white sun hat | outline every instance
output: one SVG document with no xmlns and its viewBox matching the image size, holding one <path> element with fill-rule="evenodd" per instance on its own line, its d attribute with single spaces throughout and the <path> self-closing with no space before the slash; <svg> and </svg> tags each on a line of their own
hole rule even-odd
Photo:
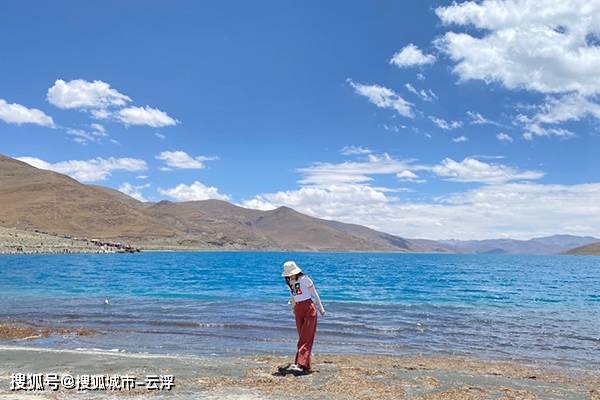
<svg viewBox="0 0 600 400">
<path fill-rule="evenodd" d="M 302 272 L 302 271 L 294 261 L 288 261 L 283 264 L 283 271 L 282 275 L 283 277 L 287 277 L 298 274 L 298 273 Z"/>
</svg>

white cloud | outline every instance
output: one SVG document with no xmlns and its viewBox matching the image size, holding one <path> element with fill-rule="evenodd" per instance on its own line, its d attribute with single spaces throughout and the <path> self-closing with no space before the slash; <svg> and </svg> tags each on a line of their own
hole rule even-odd
<svg viewBox="0 0 600 400">
<path fill-rule="evenodd" d="M 297 189 L 260 194 L 243 202 L 244 207 L 270 209 L 283 205 L 317 217 L 364 225 L 404 237 L 425 237 L 435 239 L 459 238 L 464 239 L 483 239 L 507 236 L 522 239 L 559 233 L 600 236 L 600 183 L 573 185 L 540 184 L 531 182 L 519 183 L 514 181 L 528 181 L 541 178 L 543 173 L 535 171 L 525 171 L 503 165 L 486 163 L 468 158 L 459 163 L 448 158 L 435 166 L 417 166 L 406 171 L 397 169 L 403 163 L 380 155 L 378 159 L 366 160 L 361 163 L 342 163 L 338 164 L 318 163 L 307 169 L 303 169 L 303 174 L 315 172 L 313 167 L 327 165 L 326 169 L 318 168 L 316 172 L 325 174 L 330 170 L 335 171 L 337 165 L 341 166 L 339 180 L 319 181 L 320 185 L 304 184 Z M 411 200 L 410 193 L 371 186 L 370 175 L 389 174 L 410 179 L 416 177 L 415 170 L 432 172 L 444 179 L 482 183 L 479 187 L 429 200 Z M 345 172 L 354 177 L 363 175 L 362 179 L 346 179 Z"/>
<path fill-rule="evenodd" d="M 447 157 L 439 164 L 432 167 L 431 171 L 440 177 L 459 182 L 478 182 L 490 184 L 496 184 L 519 180 L 534 180 L 543 177 L 544 173 L 540 171 L 522 171 L 512 167 L 500 164 L 486 163 L 473 158 L 466 158 L 460 162 L 454 160 Z"/>
<path fill-rule="evenodd" d="M 523 133 L 523 137 L 528 140 L 532 140 L 535 136 L 555 136 L 563 139 L 567 139 L 575 137 L 575 134 L 571 131 L 566 129 L 560 128 L 547 128 L 543 127 L 534 124 L 527 126 L 527 130 Z"/>
<path fill-rule="evenodd" d="M 90 124 L 91 129 L 96 132 L 100 135 L 102 136 L 106 136 L 106 129 L 101 125 L 97 123 L 94 123 Z"/>
<path fill-rule="evenodd" d="M 571 131 L 553 126 L 548 127 L 548 125 L 555 125 L 569 121 L 578 121 L 589 116 L 600 120 L 600 105 L 591 101 L 585 97 L 575 93 L 571 93 L 560 97 L 548 96 L 545 101 L 541 106 L 532 108 L 535 112 L 534 116 L 519 115 L 517 119 L 525 125 L 525 138 L 530 139 L 534 136 L 558 136 L 566 138 L 575 136 Z"/>
<path fill-rule="evenodd" d="M 466 114 L 469 118 L 469 124 L 474 125 L 480 125 L 487 124 L 499 126 L 502 125 L 494 121 L 492 121 L 486 118 L 481 114 L 477 112 L 469 111 L 467 111 Z"/>
<path fill-rule="evenodd" d="M 158 189 L 158 192 L 162 195 L 172 198 L 178 201 L 183 201 L 206 200 L 210 199 L 229 200 L 230 196 L 220 193 L 216 187 L 207 186 L 198 181 L 194 181 L 191 185 L 180 184 L 175 187 L 167 189 Z"/>
<path fill-rule="evenodd" d="M 447 121 L 443 119 L 434 116 L 430 116 L 429 119 L 437 126 L 442 129 L 447 130 L 451 130 L 459 128 L 463 125 L 461 121 Z"/>
<path fill-rule="evenodd" d="M 449 158 L 442 160 L 439 164 L 429 165 L 416 163 L 415 160 L 398 160 L 385 153 L 380 155 L 370 154 L 360 161 L 347 161 L 339 163 L 316 163 L 308 167 L 298 169 L 302 176 L 298 183 L 305 186 L 319 186 L 328 187 L 332 185 L 355 184 L 368 184 L 373 181 L 373 176 L 394 175 L 402 180 L 422 180 L 415 172 L 421 171 L 433 173 L 442 179 L 459 182 L 475 182 L 493 184 L 522 180 L 534 180 L 543 177 L 545 173 L 538 171 L 522 170 L 502 164 L 492 163 L 487 163 L 473 157 L 468 157 L 459 162 Z"/>
<path fill-rule="evenodd" d="M 240 206 L 246 208 L 266 211 L 275 209 L 280 205 L 276 205 L 267 199 L 268 197 L 274 195 L 273 193 L 266 193 L 257 195 L 253 198 L 247 199 L 238 204 Z M 282 193 L 281 191 L 276 193 Z"/>
<path fill-rule="evenodd" d="M 426 65 L 435 63 L 436 57 L 430 54 L 425 54 L 415 45 L 411 43 L 403 48 L 399 51 L 393 55 L 389 62 L 401 68 Z"/>
<path fill-rule="evenodd" d="M 462 135 L 452 139 L 454 143 L 460 143 L 467 142 L 468 140 L 468 138 L 466 136 Z"/>
<path fill-rule="evenodd" d="M 284 191 L 259 195 L 242 203 L 246 208 L 271 209 L 282 204 L 313 216 L 323 216 L 332 219 L 346 213 L 349 208 L 355 208 L 356 214 L 369 213 L 369 204 L 384 203 L 388 201 L 384 193 L 367 185 L 349 184 L 334 184 L 317 187 L 303 187 L 297 190 Z"/>
<path fill-rule="evenodd" d="M 371 150 L 365 147 L 359 146 L 345 146 L 340 150 L 340 154 L 349 156 L 352 155 L 360 155 L 371 154 L 372 152 Z"/>
<path fill-rule="evenodd" d="M 547 97 L 545 104 L 541 106 L 541 110 L 534 118 L 536 123 L 543 124 L 555 124 L 573 120 L 579 120 L 587 116 L 592 116 L 600 120 L 600 105 L 592 102 L 588 99 L 578 94 L 569 94 L 559 98 L 551 97 Z"/>
<path fill-rule="evenodd" d="M 537 114 L 531 116 L 519 115 L 517 121 L 524 125 L 524 137 L 530 140 L 538 136 L 575 137 L 574 132 L 556 125 L 569 121 L 577 121 L 588 116 L 600 120 L 600 107 L 595 96 L 600 93 L 600 47 L 597 39 L 600 34 L 600 2 L 584 0 L 487 0 L 482 2 L 469 1 L 435 9 L 437 14 L 444 24 L 470 29 L 474 27 L 478 34 L 449 32 L 435 42 L 436 46 L 448 55 L 455 64 L 453 70 L 460 80 L 482 80 L 489 83 L 496 82 L 509 89 L 523 89 L 549 95 L 542 106 L 537 107 Z"/>
<path fill-rule="evenodd" d="M 78 129 L 72 128 L 67 128 L 66 131 L 69 135 L 73 137 L 73 141 L 85 145 L 92 142 L 101 142 L 101 139 L 108 136 L 105 129 L 102 125 L 93 122 L 90 126 L 91 130 Z"/>
<path fill-rule="evenodd" d="M 102 181 L 107 179 L 111 175 L 112 171 L 118 170 L 133 171 L 143 171 L 147 169 L 145 161 L 132 158 L 117 158 L 111 157 L 107 159 L 99 157 L 88 160 L 71 160 L 54 163 L 49 163 L 36 157 L 17 157 L 18 160 L 25 162 L 37 168 L 49 170 L 68 175 L 79 181 L 84 182 Z"/>
<path fill-rule="evenodd" d="M 28 108 L 22 105 L 15 103 L 9 103 L 2 99 L 0 99 L 0 120 L 10 124 L 22 125 L 23 124 L 34 124 L 42 126 L 51 127 L 55 126 L 53 119 L 42 111 L 34 108 Z"/>
<path fill-rule="evenodd" d="M 417 183 L 423 183 L 427 181 L 423 179 L 422 179 L 416 174 L 413 172 L 409 170 L 404 170 L 396 174 L 396 177 L 401 181 L 405 181 Z"/>
<path fill-rule="evenodd" d="M 382 86 L 376 85 L 367 85 L 352 81 L 353 80 L 347 79 L 348 83 L 353 87 L 356 93 L 367 98 L 370 102 L 380 108 L 395 110 L 399 114 L 406 117 L 413 118 L 414 114 L 411 108 L 412 104 L 404 99 L 392 90 Z"/>
<path fill-rule="evenodd" d="M 163 127 L 176 125 L 178 121 L 169 116 L 167 113 L 158 109 L 147 106 L 143 107 L 137 107 L 133 106 L 119 110 L 116 117 L 122 122 L 128 125 L 145 125 L 153 127 Z"/>
<path fill-rule="evenodd" d="M 401 129 L 405 129 L 406 127 L 406 125 L 402 125 L 386 124 L 385 123 L 381 125 L 384 130 L 389 131 L 396 132 L 396 133 L 400 132 Z"/>
<path fill-rule="evenodd" d="M 162 140 L 166 139 L 166 135 L 165 135 L 161 133 L 157 132 L 156 131 L 155 136 L 158 138 Z"/>
<path fill-rule="evenodd" d="M 527 238 L 557 233 L 567 233 L 581 235 L 598 235 L 600 231 L 600 201 L 600 183 L 573 185 L 540 184 L 528 183 L 523 184 L 511 183 L 509 184 L 488 186 L 449 196 L 441 200 L 444 209 L 448 206 L 446 214 L 457 223 L 460 217 L 464 222 L 461 230 L 473 232 L 480 231 L 483 237 L 502 236 Z M 488 232 L 484 232 L 487 225 Z"/>
<path fill-rule="evenodd" d="M 163 170 L 167 170 L 172 168 L 179 169 L 201 169 L 205 167 L 203 162 L 218 159 L 217 157 L 213 157 L 201 156 L 193 157 L 183 151 L 162 151 L 156 158 L 165 162 L 168 167 Z"/>
<path fill-rule="evenodd" d="M 477 28 L 481 34 L 480 38 L 466 33 L 447 32 L 436 44 L 456 63 L 453 71 L 463 80 L 475 79 L 489 82 L 496 81 L 511 89 L 526 89 L 544 93 L 576 92 L 586 95 L 600 93 L 600 49 L 588 41 L 589 35 L 597 35 L 600 31 L 600 2 L 585 0 L 489 0 L 482 2 L 469 1 L 435 9 L 436 13 L 444 24 Z"/>
<path fill-rule="evenodd" d="M 94 109 L 90 111 L 90 112 L 93 118 L 101 120 L 108 119 L 112 117 L 113 117 L 113 112 L 109 111 L 105 109 Z"/>
<path fill-rule="evenodd" d="M 485 239 L 501 237 L 510 237 L 523 239 L 560 233 L 600 236 L 600 183 L 577 185 L 557 185 L 526 183 L 507 183 L 496 185 L 489 185 L 437 199 L 431 202 L 414 202 L 388 197 L 384 192 L 365 185 L 333 185 L 326 187 L 305 187 L 295 190 L 263 194 L 243 202 L 244 207 L 270 209 L 284 205 L 313 216 L 370 226 L 380 230 L 405 237 L 424 237 L 434 239 Z"/>
<path fill-rule="evenodd" d="M 133 185 L 127 182 L 125 182 L 119 186 L 118 190 L 135 199 L 143 202 L 147 201 L 141 192 L 142 189 L 150 187 L 150 184 L 137 185 Z"/>
<path fill-rule="evenodd" d="M 508 142 L 512 143 L 513 142 L 513 138 L 510 135 L 503 132 L 501 132 L 496 135 L 496 138 L 500 141 Z"/>
<path fill-rule="evenodd" d="M 74 141 L 80 144 L 86 145 L 90 142 L 94 142 L 98 140 L 99 139 L 89 132 L 79 129 L 68 128 L 67 131 L 68 134 L 73 137 L 73 141 Z"/>
<path fill-rule="evenodd" d="M 425 91 L 424 89 L 418 90 L 412 85 L 408 83 L 404 85 L 408 91 L 419 97 L 423 100 L 428 102 L 432 102 L 438 99 L 437 95 L 431 90 L 429 90 Z"/>
<path fill-rule="evenodd" d="M 50 103 L 62 109 L 103 109 L 113 106 L 122 106 L 131 101 L 129 97 L 112 88 L 108 83 L 98 80 L 92 82 L 81 79 L 72 80 L 67 82 L 61 79 L 57 79 L 51 88 L 48 89 L 47 98 Z"/>
<path fill-rule="evenodd" d="M 51 168 L 51 164 L 41 159 L 34 157 L 24 156 L 22 157 L 15 157 L 15 159 L 19 160 L 39 169 L 43 169 L 50 170 Z"/>
<path fill-rule="evenodd" d="M 367 182 L 372 180 L 371 175 L 376 175 L 395 174 L 412 169 L 410 161 L 397 160 L 386 154 L 381 155 L 369 154 L 364 160 L 358 161 L 348 161 L 340 163 L 316 163 L 309 167 L 297 169 L 303 176 L 299 183 L 306 185 L 323 185 L 361 183 Z"/>
<path fill-rule="evenodd" d="M 47 91 L 47 98 L 50 103 L 62 109 L 81 109 L 89 111 L 92 117 L 100 120 L 113 119 L 128 125 L 144 125 L 155 127 L 173 126 L 180 123 L 165 112 L 147 105 L 142 107 L 132 106 L 125 107 L 132 99 L 113 88 L 108 83 L 98 80 L 92 82 L 80 79 L 73 80 L 66 82 L 60 79 Z"/>
</svg>

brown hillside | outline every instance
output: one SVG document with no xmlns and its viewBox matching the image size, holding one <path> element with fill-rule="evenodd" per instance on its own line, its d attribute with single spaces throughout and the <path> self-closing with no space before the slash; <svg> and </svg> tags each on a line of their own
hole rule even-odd
<svg viewBox="0 0 600 400">
<path fill-rule="evenodd" d="M 394 236 L 375 231 L 365 227 L 314 218 L 284 207 L 269 211 L 246 209 L 220 200 L 146 203 L 136 200 L 116 190 L 100 186 L 86 185 L 59 173 L 38 169 L 23 162 L 0 155 L 0 226 L 85 237 L 126 241 L 139 246 L 158 248 L 327 250 L 386 251 L 427 251 L 432 248 Z"/>
<path fill-rule="evenodd" d="M 286 207 L 280 207 L 274 210 L 264 212 L 249 223 L 257 230 L 272 238 L 283 248 L 292 249 L 333 250 L 340 249 L 369 250 L 384 249 L 380 245 L 330 227 L 325 221 L 304 215 Z M 396 248 L 397 252 L 404 249 Z"/>
<path fill-rule="evenodd" d="M 566 254 L 573 255 L 600 255 L 600 243 L 595 243 L 583 246 L 572 249 L 566 252 Z"/>
<path fill-rule="evenodd" d="M 174 229 L 157 221 L 133 205 L 137 200 L 126 201 L 120 196 L 112 194 L 107 190 L 82 184 L 66 175 L 35 168 L 23 162 L 0 155 L 0 225 L 22 229 L 37 229 L 52 233 L 104 238 L 127 237 L 168 236 L 177 233 Z"/>
<path fill-rule="evenodd" d="M 245 223 L 244 211 L 250 216 L 254 215 L 256 211 L 234 206 L 229 203 L 214 200 L 192 201 L 175 203 L 168 201 L 163 201 L 148 205 L 144 211 L 179 231 L 182 238 L 180 243 L 188 246 L 240 248 L 264 249 L 269 248 L 279 248 L 276 243 L 253 229 Z"/>
</svg>

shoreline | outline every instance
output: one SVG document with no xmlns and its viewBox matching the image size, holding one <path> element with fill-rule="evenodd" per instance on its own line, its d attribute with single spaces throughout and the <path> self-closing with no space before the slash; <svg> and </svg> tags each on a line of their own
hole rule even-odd
<svg viewBox="0 0 600 400">
<path fill-rule="evenodd" d="M 129 252 L 136 250 L 124 244 L 114 242 L 105 242 L 95 239 L 81 238 L 64 235 L 53 234 L 46 232 L 25 230 L 13 228 L 0 227 L 0 254 L 15 254 L 19 255 L 32 254 L 107 254 Z"/>
<path fill-rule="evenodd" d="M 141 241 L 135 238 L 124 238 L 124 243 L 114 240 L 106 239 L 102 240 L 43 232 L 36 230 L 32 231 L 14 228 L 0 227 L 0 255 L 20 255 L 83 254 L 114 254 L 140 252 L 226 252 L 230 253 L 245 252 L 257 252 L 284 253 L 293 252 L 345 254 L 427 254 L 468 255 L 487 255 L 483 253 L 465 253 L 446 251 L 430 251 L 424 252 L 396 250 L 389 250 L 313 249 L 250 248 L 228 247 L 199 247 L 149 241 Z M 567 252 L 553 255 L 564 256 L 594 256 L 594 253 L 571 253 Z M 507 256 L 515 255 L 520 256 L 533 254 L 517 254 L 508 253 L 500 255 Z"/>
<path fill-rule="evenodd" d="M 483 256 L 499 256 L 479 253 L 426 252 L 392 251 L 374 250 L 370 251 L 364 250 L 322 250 L 300 249 L 252 249 L 224 248 L 199 248 L 177 247 L 154 247 L 146 248 L 142 246 L 136 248 L 137 250 L 133 252 L 129 251 L 109 250 L 94 248 L 88 249 L 68 246 L 58 247 L 48 250 L 10 251 L 4 248 L 9 247 L 0 242 L 0 255 L 54 255 L 77 254 L 115 254 L 138 253 L 166 252 L 179 253 L 274 253 L 293 253 L 336 254 L 390 254 L 413 255 L 448 255 Z M 507 257 L 516 256 L 571 257 L 599 257 L 600 255 L 596 254 L 572 254 L 568 253 L 554 254 L 524 254 L 516 253 L 514 254 L 501 254 L 500 256 Z"/>
<path fill-rule="evenodd" d="M 51 326 L 42 326 L 21 321 L 5 320 L 4 321 L 0 320 L 0 340 L 5 340 L 22 341 L 49 337 L 52 335 L 65 335 L 88 336 L 99 334 L 98 332 L 91 328 L 70 328 Z"/>
<path fill-rule="evenodd" d="M 94 327 L 61 323 L 40 323 L 22 319 L 6 318 L 0 318 L 0 348 L 13 345 L 22 345 L 23 349 L 52 351 L 59 352 L 76 352 L 80 349 L 95 349 L 100 350 L 108 344 L 101 338 L 106 335 L 113 335 L 118 332 L 100 327 Z M 552 358 L 546 359 L 523 355 L 519 357 L 496 356 L 492 353 L 451 352 L 442 350 L 434 351 L 422 350 L 418 351 L 390 352 L 383 352 L 376 349 L 371 352 L 367 351 L 339 351 L 330 349 L 321 351 L 322 353 L 357 357 L 367 356 L 398 357 L 452 358 L 478 360 L 482 362 L 497 363 L 511 363 L 534 368 L 539 368 L 542 364 L 547 370 L 568 371 L 595 371 L 592 367 L 584 368 L 567 359 Z M 270 349 L 265 351 L 251 352 L 232 352 L 217 353 L 216 350 L 198 353 L 177 352 L 172 354 L 178 357 L 204 357 L 210 355 L 220 358 L 239 357 L 280 354 L 276 349 Z M 110 350 L 128 356 L 148 353 L 138 351 L 136 346 L 116 346 Z M 87 344 L 76 347 L 72 345 L 60 347 L 49 343 L 66 343 L 80 339 L 87 342 L 86 337 L 99 338 L 93 345 Z M 168 357 L 169 353 L 159 352 L 154 355 L 160 357 Z M 286 349 L 293 349 L 295 345 L 290 346 L 285 343 Z"/>
<path fill-rule="evenodd" d="M 175 378 L 175 388 L 167 394 L 179 399 L 265 399 L 274 400 L 296 398 L 321 400 L 364 399 L 472 400 L 492 398 L 505 399 L 600 399 L 600 375 L 595 371 L 576 371 L 547 369 L 510 362 L 485 361 L 459 357 L 370 356 L 323 354 L 314 354 L 314 373 L 299 377 L 278 375 L 276 367 L 293 362 L 293 355 L 261 355 L 242 357 L 213 357 L 164 355 L 137 353 L 117 353 L 99 350 L 65 350 L 49 348 L 32 348 L 13 346 L 0 346 L 0 399 L 34 398 L 55 399 L 55 392 L 10 392 L 10 377 L 12 373 L 34 373 L 130 375 L 142 380 L 147 374 L 172 374 Z M 118 391 L 118 398 L 147 398 L 156 398 L 143 387 L 129 392 Z M 81 398 L 81 392 L 62 389 L 61 398 Z M 92 398 L 103 398 L 114 393 L 98 391 L 89 393 Z M 302 391 L 293 391 L 294 387 L 301 382 Z"/>
<path fill-rule="evenodd" d="M 278 353 L 231 356 L 220 355 L 166 354 L 121 351 L 117 349 L 41 347 L 27 345 L 30 341 L 40 337 L 103 334 L 90 329 L 78 328 L 48 327 L 14 320 L 0 323 L 0 394 L 0 400 L 32 399 L 81 398 L 81 392 L 63 388 L 59 392 L 45 391 L 10 391 L 12 373 L 28 373 L 70 375 L 134 376 L 141 381 L 148 375 L 169 374 L 175 377 L 176 387 L 168 393 L 149 392 L 143 387 L 117 392 L 103 391 L 87 392 L 86 398 L 102 399 L 115 394 L 120 398 L 143 399 L 162 394 L 178 399 L 278 400 L 301 399 L 326 400 L 390 400 L 403 399 L 426 400 L 470 400 L 489 399 L 518 400 L 541 399 L 583 399 L 600 400 L 600 372 L 589 368 L 570 367 L 546 364 L 542 361 L 523 362 L 486 359 L 474 356 L 428 355 L 393 355 L 313 353 L 313 374 L 297 377 L 279 374 L 278 367 L 293 363 L 293 354 Z M 295 396 L 289 391 L 298 384 L 302 385 L 301 395 Z"/>
</svg>

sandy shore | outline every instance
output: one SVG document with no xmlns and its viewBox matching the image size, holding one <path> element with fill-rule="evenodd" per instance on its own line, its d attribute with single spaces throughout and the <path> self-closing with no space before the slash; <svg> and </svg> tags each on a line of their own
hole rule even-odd
<svg viewBox="0 0 600 400">
<path fill-rule="evenodd" d="M 173 356 L 116 353 L 105 351 L 40 349 L 12 346 L 0 346 L 0 399 L 102 399 L 106 398 L 157 399 L 237 399 L 241 400 L 278 399 L 349 399 L 477 400 L 482 399 L 600 399 L 600 374 L 587 371 L 560 371 L 503 362 L 486 362 L 462 358 L 410 357 L 315 355 L 314 374 L 300 377 L 278 375 L 276 367 L 289 363 L 291 357 L 263 356 L 233 358 L 215 357 Z M 62 389 L 57 392 L 14 392 L 10 390 L 11 373 L 35 373 L 124 375 L 128 374 L 142 381 L 149 374 L 174 375 L 175 387 L 170 391 L 149 391 L 145 388 L 137 388 L 131 391 L 80 392 Z"/>
</svg>

